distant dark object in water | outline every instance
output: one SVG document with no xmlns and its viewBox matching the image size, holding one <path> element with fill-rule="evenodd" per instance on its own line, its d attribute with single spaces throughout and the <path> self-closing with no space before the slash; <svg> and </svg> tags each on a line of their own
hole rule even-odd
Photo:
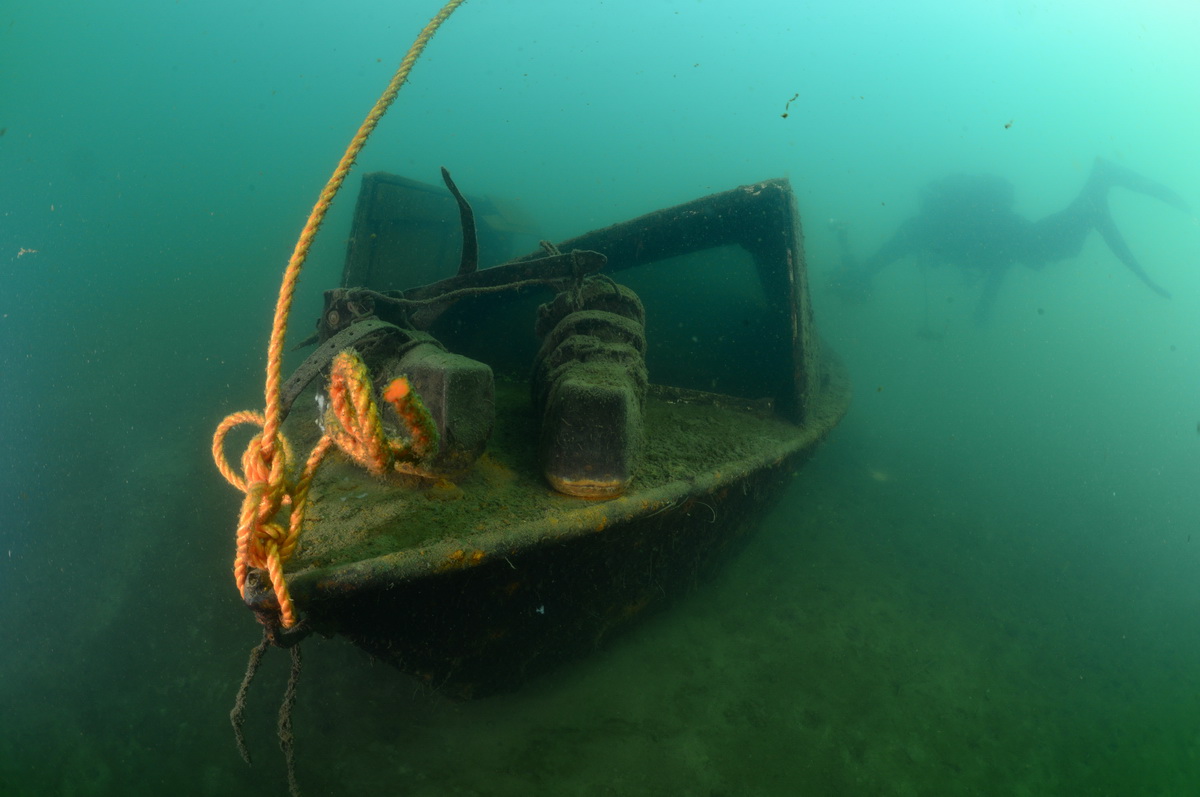
<svg viewBox="0 0 1200 797">
<path fill-rule="evenodd" d="M 851 256 L 844 228 L 837 229 L 846 260 L 831 282 L 834 290 L 846 300 L 862 300 L 868 297 L 874 277 L 891 262 L 914 255 L 930 262 L 957 266 L 984 284 L 975 315 L 980 321 L 989 315 L 1006 272 L 1016 262 L 1037 270 L 1049 263 L 1078 256 L 1090 231 L 1098 232 L 1112 253 L 1149 288 L 1166 299 L 1171 295 L 1149 277 L 1135 257 L 1114 224 L 1108 205 L 1108 192 L 1116 186 L 1150 196 L 1189 214 L 1188 204 L 1171 189 L 1103 158 L 1097 158 L 1082 191 L 1065 209 L 1033 222 L 1013 212 L 1013 187 L 1008 181 L 992 176 L 953 175 L 927 185 L 922 191 L 920 213 L 904 222 L 876 253 L 860 264 Z"/>
</svg>

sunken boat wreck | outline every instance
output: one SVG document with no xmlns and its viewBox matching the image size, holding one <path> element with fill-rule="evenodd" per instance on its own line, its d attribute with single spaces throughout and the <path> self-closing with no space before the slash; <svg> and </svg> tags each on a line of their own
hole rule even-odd
<svg viewBox="0 0 1200 797">
<path fill-rule="evenodd" d="M 310 632 L 340 636 L 450 697 L 470 698 L 513 689 L 532 676 L 593 651 L 619 629 L 691 588 L 738 549 L 849 406 L 850 386 L 834 355 L 822 348 L 813 323 L 796 201 L 786 179 L 763 181 L 655 212 L 509 260 L 512 243 L 528 226 L 517 213 L 485 198 L 463 197 L 443 170 L 445 189 L 378 172 L 363 177 L 341 288 L 327 291 L 311 354 L 283 387 L 284 429 L 297 450 L 306 450 L 363 401 L 376 404 L 389 464 L 372 467 L 334 453 L 313 477 L 299 543 L 284 572 L 301 622 L 285 631 L 266 569 L 250 569 L 242 595 L 277 645 L 289 646 Z M 370 372 L 369 395 L 355 395 L 337 375 L 355 366 Z"/>
</svg>

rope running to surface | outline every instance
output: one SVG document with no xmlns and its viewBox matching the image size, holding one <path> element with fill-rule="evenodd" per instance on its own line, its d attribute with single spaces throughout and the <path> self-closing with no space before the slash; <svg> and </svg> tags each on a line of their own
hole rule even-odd
<svg viewBox="0 0 1200 797">
<path fill-rule="evenodd" d="M 449 0 L 418 35 L 390 82 L 358 130 L 321 193 L 299 237 L 282 279 L 268 347 L 264 413 L 238 412 L 225 418 L 214 433 L 213 454 L 218 468 L 229 482 L 245 493 L 237 531 L 237 552 L 233 571 L 238 590 L 244 597 L 247 574 L 251 568 L 267 568 L 280 609 L 282 627 L 290 628 L 296 623 L 295 612 L 281 569 L 295 549 L 304 514 L 305 501 L 315 470 L 333 442 L 325 435 L 314 448 L 296 482 L 289 481 L 288 472 L 293 463 L 290 448 L 280 429 L 283 417 L 281 395 L 283 354 L 289 314 L 300 273 L 318 230 L 363 146 L 397 95 L 422 52 L 440 26 L 465 0 Z M 241 476 L 232 469 L 224 456 L 224 438 L 231 428 L 251 422 L 263 429 L 249 443 L 243 456 Z M 285 505 L 292 511 L 286 528 L 272 519 Z"/>
</svg>

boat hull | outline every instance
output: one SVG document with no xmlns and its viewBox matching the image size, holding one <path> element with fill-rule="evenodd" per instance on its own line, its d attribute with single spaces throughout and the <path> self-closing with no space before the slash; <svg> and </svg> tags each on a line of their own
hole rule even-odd
<svg viewBox="0 0 1200 797">
<path fill-rule="evenodd" d="M 678 459 L 681 477 L 636 487 L 628 495 L 605 502 L 559 496 L 537 481 L 537 473 L 515 474 L 505 493 L 492 493 L 484 482 L 464 481 L 465 495 L 451 500 L 506 508 L 518 494 L 535 494 L 541 502 L 522 520 L 477 524 L 471 536 L 436 539 L 401 550 L 322 568 L 319 555 L 311 554 L 313 565 L 288 579 L 310 630 L 343 636 L 373 655 L 445 694 L 465 699 L 515 689 L 530 678 L 597 650 L 622 628 L 695 588 L 740 549 L 846 409 L 850 394 L 843 377 L 828 379 L 812 423 L 801 427 L 753 416 L 748 410 L 706 407 L 653 397 L 651 428 L 741 424 L 758 432 L 738 435 L 745 445 L 706 469 L 696 469 L 693 461 L 705 453 L 678 451 L 701 437 L 686 434 L 649 443 L 658 456 Z M 325 483 L 315 486 L 318 519 L 322 504 L 341 503 L 332 486 L 346 479 L 335 467 Z M 259 588 L 246 596 L 253 609 L 271 610 L 271 591 Z M 382 521 L 371 533 L 385 536 L 396 521 Z M 442 509 L 436 501 L 422 512 Z"/>
</svg>

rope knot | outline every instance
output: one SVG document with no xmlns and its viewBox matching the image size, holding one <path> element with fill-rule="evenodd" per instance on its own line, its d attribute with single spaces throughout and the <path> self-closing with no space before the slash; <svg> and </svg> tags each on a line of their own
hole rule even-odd
<svg viewBox="0 0 1200 797">
<path fill-rule="evenodd" d="M 290 499 L 290 490 L 286 478 L 287 471 L 291 463 L 290 447 L 281 434 L 277 434 L 273 445 L 268 448 L 264 443 L 263 434 L 259 433 L 250 440 L 242 458 L 242 470 L 244 481 L 243 492 L 256 494 L 258 498 L 258 521 L 263 524 L 269 522 Z"/>
<path fill-rule="evenodd" d="M 250 439 L 241 459 L 242 473 L 237 473 L 229 464 L 224 453 L 224 439 L 231 429 L 243 424 L 253 424 L 265 429 L 265 419 L 262 413 L 247 411 L 232 414 L 223 420 L 214 434 L 212 453 L 218 469 L 231 484 L 244 493 L 237 534 L 237 551 L 234 564 L 235 581 L 240 594 L 245 597 L 247 576 L 251 568 L 267 569 L 278 602 L 283 626 L 289 629 L 296 621 L 294 608 L 282 574 L 283 565 L 295 550 L 303 517 L 304 499 L 317 465 L 328 449 L 328 442 L 319 443 L 311 455 L 299 479 L 293 482 L 287 477 L 293 463 L 292 449 L 285 436 L 278 431 L 269 439 L 263 430 Z M 274 519 L 284 507 L 291 507 L 291 517 L 286 525 Z"/>
</svg>

